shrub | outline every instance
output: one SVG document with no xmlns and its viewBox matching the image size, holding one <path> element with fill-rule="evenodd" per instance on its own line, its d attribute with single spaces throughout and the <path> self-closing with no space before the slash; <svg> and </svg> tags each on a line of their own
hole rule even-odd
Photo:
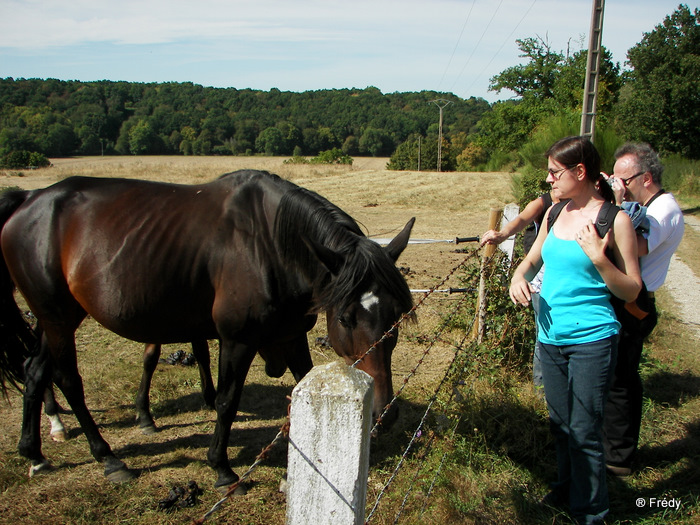
<svg viewBox="0 0 700 525">
<path fill-rule="evenodd" d="M 334 148 L 333 149 L 320 152 L 318 156 L 312 158 L 308 161 L 313 164 L 343 164 L 352 165 L 353 161 L 352 157 L 344 154 L 340 148 Z"/>
<path fill-rule="evenodd" d="M 50 163 L 48 159 L 44 154 L 36 152 L 31 152 L 24 150 L 19 150 L 17 151 L 13 151 L 5 155 L 0 162 L 0 167 L 7 169 L 37 168 L 50 166 Z"/>
</svg>

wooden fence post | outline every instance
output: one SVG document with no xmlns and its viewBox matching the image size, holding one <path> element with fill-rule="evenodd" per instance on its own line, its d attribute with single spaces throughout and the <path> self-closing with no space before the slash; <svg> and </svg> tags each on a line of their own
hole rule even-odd
<svg viewBox="0 0 700 525">
<path fill-rule="evenodd" d="M 331 525 L 362 525 L 364 521 L 369 460 L 370 435 L 372 424 L 373 378 L 366 373 L 340 362 L 331 363 L 313 368 L 293 390 L 290 415 L 286 525 L 324 524 Z"/>
<path fill-rule="evenodd" d="M 496 245 L 487 244 L 482 255 L 479 285 L 477 308 L 477 317 L 472 328 L 472 337 L 476 337 L 477 341 L 481 344 L 484 334 L 484 321 L 486 313 L 485 290 L 485 278 L 484 273 L 486 261 L 495 253 Z M 497 229 L 502 214 L 502 210 L 498 208 L 491 208 L 489 218 L 489 223 L 488 230 Z"/>
</svg>

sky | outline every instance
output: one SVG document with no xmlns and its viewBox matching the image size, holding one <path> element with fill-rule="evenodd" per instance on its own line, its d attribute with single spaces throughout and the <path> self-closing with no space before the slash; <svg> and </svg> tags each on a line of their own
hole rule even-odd
<svg viewBox="0 0 700 525">
<path fill-rule="evenodd" d="M 461 98 L 482 97 L 491 102 L 514 97 L 512 91 L 488 92 L 489 79 L 507 68 L 523 62 L 515 40 L 537 36 L 548 42 L 553 51 L 566 53 L 588 48 L 593 0 L 149 0 L 0 0 L 0 78 L 50 78 L 86 81 L 105 80 L 139 82 L 191 82 L 205 86 L 291 91 L 375 87 L 386 93 L 430 90 L 453 93 Z M 605 3 L 602 43 L 623 67 L 629 50 L 683 3 L 693 9 L 699 6 L 678 0 L 609 0 Z"/>
</svg>

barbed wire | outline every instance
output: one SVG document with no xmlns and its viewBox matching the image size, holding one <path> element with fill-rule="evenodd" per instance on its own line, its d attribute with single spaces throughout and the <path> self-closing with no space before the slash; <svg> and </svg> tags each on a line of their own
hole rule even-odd
<svg viewBox="0 0 700 525">
<path fill-rule="evenodd" d="M 449 377 L 460 353 L 465 343 L 472 335 L 466 331 L 460 343 L 456 346 L 456 350 L 445 374 L 436 388 L 419 423 L 394 470 L 375 500 L 375 504 L 365 519 L 365 523 L 369 522 L 376 511 L 382 499 L 388 488 L 397 476 L 399 471 L 404 463 L 407 456 L 420 434 L 434 403 L 437 401 L 439 394 Z M 440 334 L 446 329 L 449 321 L 447 319 L 441 328 Z M 461 304 L 460 301 L 455 307 L 452 313 L 451 317 L 453 317 Z"/>
<path fill-rule="evenodd" d="M 253 463 L 238 481 L 231 485 L 222 498 L 213 505 L 209 511 L 200 518 L 193 520 L 193 525 L 201 525 L 222 507 L 225 503 L 267 457 L 272 449 L 289 434 L 289 414 L 291 404 L 287 407 L 288 413 L 286 420 L 271 443 L 264 447 Z M 363 355 L 358 358 L 351 366 L 355 367 L 371 352 L 380 344 L 388 338 L 404 323 L 415 316 L 415 313 L 437 289 L 444 285 L 459 269 L 463 267 L 478 254 L 478 248 L 469 252 L 467 256 L 457 265 L 438 283 L 425 292 L 416 304 L 412 307 L 410 311 L 405 313 L 383 334 L 381 338 L 372 344 Z M 407 378 L 399 390 L 378 419 L 372 431 L 374 432 L 381 419 L 396 400 L 405 387 L 410 378 Z M 410 375 L 411 378 L 415 375 L 415 371 L 422 363 L 427 352 L 425 352 Z M 464 294 L 456 304 L 461 305 L 469 296 Z M 436 335 L 429 346 L 432 347 L 438 339 Z M 452 311 L 456 312 L 457 308 Z"/>
</svg>

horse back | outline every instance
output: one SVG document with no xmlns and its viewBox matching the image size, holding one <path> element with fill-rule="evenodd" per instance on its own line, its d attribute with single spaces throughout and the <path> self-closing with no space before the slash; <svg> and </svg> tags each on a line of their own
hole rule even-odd
<svg viewBox="0 0 700 525">
<path fill-rule="evenodd" d="M 274 249 L 269 242 L 278 195 L 251 175 L 237 177 L 227 176 L 207 184 L 189 186 L 121 179 L 70 178 L 43 190 L 34 191 L 8 221 L 3 232 L 3 248 L 6 254 L 13 279 L 39 319 L 65 319 L 65 312 L 86 312 L 112 331 L 131 339 L 154 342 L 188 341 L 196 337 L 216 338 L 216 308 L 227 308 L 226 321 L 233 331 L 256 309 L 265 309 L 259 291 L 271 288 L 264 280 L 270 273 L 271 259 Z M 240 306 L 231 311 L 233 301 Z"/>
</svg>

